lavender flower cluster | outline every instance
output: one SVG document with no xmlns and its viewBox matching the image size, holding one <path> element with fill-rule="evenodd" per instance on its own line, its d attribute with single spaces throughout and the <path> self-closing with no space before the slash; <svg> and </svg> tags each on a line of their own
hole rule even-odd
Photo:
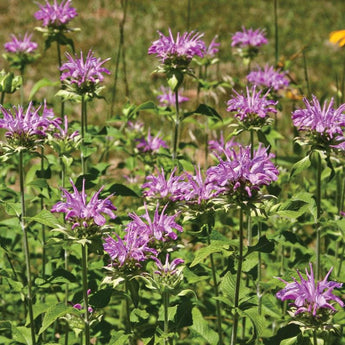
<svg viewBox="0 0 345 345">
<path fill-rule="evenodd" d="M 199 204 L 220 195 L 233 197 L 239 200 L 249 200 L 256 197 L 261 188 L 265 185 L 268 185 L 277 179 L 279 172 L 272 162 L 273 154 L 267 152 L 267 149 L 261 146 L 256 150 L 252 151 L 250 146 L 242 147 L 244 146 L 232 142 L 231 144 L 221 148 L 222 153 L 227 157 L 224 161 L 217 153 L 216 155 L 220 163 L 207 169 L 205 178 L 202 177 L 200 167 L 197 167 L 194 176 L 185 171 L 182 175 L 175 175 L 177 168 L 173 170 L 168 178 L 166 178 L 163 170 L 155 176 L 154 174 L 147 176 L 146 181 L 142 186 L 144 190 L 143 194 L 145 197 L 162 199 L 166 201 L 183 201 L 189 203 L 195 203 Z"/>
</svg>

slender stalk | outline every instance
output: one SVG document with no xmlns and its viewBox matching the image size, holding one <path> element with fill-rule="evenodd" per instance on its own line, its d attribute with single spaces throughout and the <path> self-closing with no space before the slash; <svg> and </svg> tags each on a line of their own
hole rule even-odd
<svg viewBox="0 0 345 345">
<path fill-rule="evenodd" d="M 5 93 L 6 92 L 2 91 L 1 96 L 0 104 L 3 105 L 4 103 Z"/>
<path fill-rule="evenodd" d="M 65 184 L 66 168 L 64 163 L 62 159 L 60 159 L 61 169 L 61 187 L 65 189 Z M 68 271 L 69 253 L 68 249 L 64 249 L 64 267 L 66 271 Z M 68 282 L 66 282 L 65 289 L 65 305 L 68 306 L 69 304 L 69 286 Z M 68 324 L 66 324 L 65 333 L 65 345 L 69 345 L 69 328 Z"/>
<path fill-rule="evenodd" d="M 81 245 L 82 253 L 82 272 L 83 294 L 83 302 L 85 311 L 84 326 L 85 345 L 90 345 L 90 328 L 88 304 L 88 295 L 87 268 L 87 246 L 85 245 Z"/>
<path fill-rule="evenodd" d="M 173 143 L 173 152 L 172 156 L 173 160 L 177 158 L 177 152 L 179 136 L 179 131 L 180 119 L 179 108 L 178 89 L 176 89 L 175 94 L 175 100 L 176 114 L 174 130 Z"/>
<path fill-rule="evenodd" d="M 257 280 L 257 287 L 256 285 L 257 290 L 258 304 L 258 314 L 261 315 L 262 309 L 262 300 L 261 283 L 262 276 L 261 265 L 262 261 L 261 260 L 261 253 L 259 250 L 258 255 L 258 261 Z M 258 227 L 258 237 L 260 240 L 262 228 L 262 224 L 259 220 Z"/>
<path fill-rule="evenodd" d="M 27 302 L 30 322 L 31 338 L 32 344 L 34 345 L 36 344 L 35 333 L 35 329 L 33 313 L 32 296 L 32 283 L 30 261 L 30 255 L 28 241 L 28 237 L 26 229 L 25 219 L 26 213 L 25 205 L 24 186 L 23 152 L 24 151 L 20 150 L 19 155 L 19 171 L 20 189 L 21 211 L 20 221 L 23 234 L 23 239 L 25 259 L 26 266 L 27 280 L 27 290 L 28 288 L 27 297 Z"/>
<path fill-rule="evenodd" d="M 83 94 L 82 98 L 81 107 L 81 140 L 82 138 L 81 145 L 81 156 L 82 174 L 84 175 L 86 174 L 86 170 L 85 159 L 83 151 L 84 146 L 85 132 L 86 125 L 85 121 L 86 114 L 85 116 L 86 110 L 86 104 L 85 97 Z"/>
<path fill-rule="evenodd" d="M 169 341 L 169 339 L 166 335 L 168 334 L 169 330 L 169 319 L 168 315 L 169 301 L 169 292 L 165 291 L 162 295 L 163 300 L 164 312 L 164 333 L 166 337 L 164 340 L 164 344 L 167 345 L 168 345 Z"/>
<path fill-rule="evenodd" d="M 20 71 L 20 72 L 22 79 L 22 83 L 20 89 L 20 103 L 23 107 L 24 99 L 24 69 L 23 67 Z"/>
<path fill-rule="evenodd" d="M 317 340 L 316 331 L 314 328 L 313 333 L 313 345 L 317 345 Z"/>
<path fill-rule="evenodd" d="M 124 70 L 125 76 L 124 76 L 126 95 L 128 96 L 129 92 L 128 89 L 128 85 L 126 75 L 125 56 L 125 52 L 123 51 L 124 43 L 124 26 L 126 21 L 127 9 L 127 0 L 121 0 L 121 6 L 123 10 L 123 15 L 122 19 L 119 24 L 119 30 L 120 36 L 117 54 L 115 63 L 114 84 L 112 89 L 112 93 L 111 108 L 110 115 L 113 116 L 114 114 L 114 108 L 115 104 L 117 87 L 118 77 L 119 66 L 121 55 L 123 60 L 124 66 Z"/>
<path fill-rule="evenodd" d="M 125 283 L 125 287 L 126 297 L 124 301 L 125 311 L 124 310 L 125 314 L 124 321 L 126 330 L 126 334 L 129 334 L 129 345 L 133 345 L 134 344 L 132 334 L 132 330 L 130 318 L 130 300 L 129 296 L 130 296 L 129 282 L 126 278 Z"/>
<path fill-rule="evenodd" d="M 317 182 L 316 199 L 317 214 L 316 235 L 316 279 L 318 280 L 320 279 L 321 269 L 321 232 L 320 220 L 321 210 L 321 173 L 322 167 L 321 160 L 321 156 L 318 152 L 317 155 L 317 177 L 316 184 Z"/>
<path fill-rule="evenodd" d="M 341 96 L 340 103 L 341 105 L 344 101 L 345 84 L 345 56 L 344 54 L 343 63 L 342 79 L 341 88 Z"/>
<path fill-rule="evenodd" d="M 252 220 L 251 215 L 249 210 L 247 217 L 248 220 L 247 225 L 247 226 L 248 246 L 252 246 L 253 242 L 252 229 Z M 251 159 L 253 159 L 254 153 L 254 131 L 252 130 L 250 130 L 250 149 Z"/>
<path fill-rule="evenodd" d="M 303 48 L 303 57 L 304 67 L 304 71 L 305 79 L 307 87 L 308 97 L 309 99 L 311 96 L 311 92 L 309 78 L 307 65 L 307 61 L 305 51 Z"/>
<path fill-rule="evenodd" d="M 278 0 L 274 0 L 274 18 L 275 36 L 275 63 L 277 66 L 279 59 L 279 40 L 278 21 Z"/>
<path fill-rule="evenodd" d="M 235 289 L 234 304 L 235 312 L 233 320 L 233 325 L 231 337 L 231 345 L 235 345 L 237 340 L 238 323 L 239 319 L 238 306 L 239 308 L 239 295 L 240 291 L 241 275 L 242 271 L 243 255 L 243 237 L 244 239 L 243 232 L 243 211 L 241 207 L 240 212 L 239 237 L 239 243 L 238 264 L 236 276 L 236 284 Z"/>
<path fill-rule="evenodd" d="M 46 240 L 45 227 L 42 223 L 42 229 L 41 227 L 42 233 L 42 276 L 44 280 L 46 273 Z M 44 166 L 44 149 L 42 146 L 41 151 L 41 176 L 43 176 Z M 40 199 L 40 203 L 41 209 L 42 211 L 44 208 L 44 202 L 43 195 Z"/>
<path fill-rule="evenodd" d="M 191 20 L 190 21 L 191 15 L 191 0 L 188 0 L 187 9 L 187 30 L 188 32 L 190 28 L 190 24 Z"/>
<path fill-rule="evenodd" d="M 61 52 L 61 47 L 59 42 L 57 40 L 57 54 L 58 58 L 59 72 L 61 78 L 61 71 L 60 69 L 62 65 Z M 63 119 L 64 115 L 64 107 L 65 105 L 63 100 L 61 100 L 61 107 L 60 114 L 60 118 Z M 64 89 L 64 86 L 62 82 L 61 83 L 61 89 Z"/>
<path fill-rule="evenodd" d="M 217 329 L 219 337 L 219 345 L 223 345 L 224 343 L 223 339 L 222 326 L 222 322 L 221 309 L 220 302 L 217 298 L 216 303 L 217 323 Z M 218 284 L 216 272 L 216 267 L 213 254 L 210 254 L 210 260 L 211 264 L 212 276 L 214 288 L 214 294 L 218 299 L 219 295 Z M 208 235 L 208 243 L 210 246 L 210 230 L 209 228 Z"/>
</svg>

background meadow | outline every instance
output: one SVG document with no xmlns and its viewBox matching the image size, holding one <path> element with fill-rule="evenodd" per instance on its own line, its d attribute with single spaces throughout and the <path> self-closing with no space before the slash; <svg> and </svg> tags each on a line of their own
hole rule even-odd
<svg viewBox="0 0 345 345">
<path fill-rule="evenodd" d="M 44 133 L 36 143 L 9 141 L 6 124 L 0 121 L 1 140 L 0 203 L 0 344 L 165 344 L 282 344 L 343 344 L 344 256 L 345 223 L 343 217 L 345 194 L 344 147 L 335 150 L 332 136 L 307 136 L 292 123 L 291 112 L 305 108 L 304 97 L 311 101 L 314 94 L 321 103 L 334 97 L 335 109 L 344 104 L 345 66 L 345 49 L 329 41 L 330 32 L 345 29 L 345 5 L 343 1 L 212 1 L 200 0 L 188 1 L 74 0 L 71 4 L 78 14 L 67 26 L 78 30 L 66 33 L 78 56 L 92 50 L 96 57 L 106 61 L 102 66 L 111 72 L 95 85 L 104 87 L 99 94 L 90 92 L 85 98 L 73 88 L 77 85 L 60 81 L 56 41 L 45 50 L 45 37 L 36 28 L 42 23 L 33 16 L 39 8 L 35 1 L 2 0 L 0 4 L 0 46 L 11 40 L 11 34 L 33 33 L 31 40 L 38 43 L 39 58 L 25 67 L 23 85 L 12 93 L 4 93 L 0 120 L 13 106 L 38 107 L 45 101 L 57 118 L 67 115 L 69 123 L 68 133 Z M 237 119 L 234 111 L 226 111 L 235 92 L 246 93 L 247 73 L 266 64 L 273 66 L 289 80 L 289 86 L 270 93 L 268 99 L 275 104 L 268 122 L 247 126 Z M 205 70 L 202 59 L 193 58 L 189 66 L 195 75 L 187 69 L 157 70 L 161 60 L 147 52 L 153 42 L 159 39 L 158 30 L 167 36 L 169 27 L 173 34 L 194 31 L 202 33 L 207 46 L 217 34 L 218 51 Z M 210 192 L 205 188 L 209 171 L 213 183 L 221 174 L 222 162 L 251 160 L 261 152 L 259 168 L 252 175 L 270 172 L 267 182 L 239 179 L 239 185 L 227 183 L 225 192 L 218 186 Z M 263 29 L 268 40 L 248 66 L 231 44 L 232 36 L 243 28 Z M 167 87 L 180 72 L 184 74 L 183 83 L 174 84 L 189 100 L 179 105 L 180 135 L 176 137 L 176 104 L 161 105 L 157 98 L 162 86 Z M 286 297 L 283 291 L 295 278 L 303 287 Z M 0 69 L 20 75 L 4 56 L 0 60 Z M 68 61 L 65 52 L 73 54 L 71 44 L 60 46 L 62 64 Z M 65 215 L 85 208 L 90 201 L 89 215 Z M 239 142 L 232 151 L 225 151 L 226 142 Z M 156 236 L 146 240 L 146 231 L 153 231 Z M 328 275 L 315 293 L 314 281 L 320 282 Z M 295 299 L 304 295 L 301 306 Z M 146 151 L 147 140 L 155 138 Z M 39 109 L 45 117 L 46 106 Z M 193 199 L 197 189 L 200 200 Z M 342 142 L 342 133 L 334 135 Z"/>
</svg>

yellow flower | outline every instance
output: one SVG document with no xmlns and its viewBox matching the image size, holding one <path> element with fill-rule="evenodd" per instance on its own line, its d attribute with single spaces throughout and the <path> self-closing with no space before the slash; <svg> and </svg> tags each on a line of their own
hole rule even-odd
<svg viewBox="0 0 345 345">
<path fill-rule="evenodd" d="M 345 30 L 337 30 L 339 31 L 334 31 L 330 33 L 329 41 L 342 47 L 345 45 Z"/>
</svg>

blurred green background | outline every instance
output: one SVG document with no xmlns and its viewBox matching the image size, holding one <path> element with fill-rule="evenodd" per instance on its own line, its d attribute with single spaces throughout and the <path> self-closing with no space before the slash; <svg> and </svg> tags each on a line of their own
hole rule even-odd
<svg viewBox="0 0 345 345">
<path fill-rule="evenodd" d="M 127 15 L 124 27 L 126 74 L 129 90 L 129 101 L 136 104 L 155 99 L 154 90 L 166 82 L 152 73 L 159 60 L 146 54 L 151 41 L 158 39 L 157 29 L 166 34 L 169 26 L 175 34 L 177 31 L 196 30 L 205 33 L 204 39 L 208 44 L 216 33 L 221 44 L 219 56 L 221 61 L 213 78 L 227 75 L 231 77 L 245 76 L 244 70 L 239 57 L 233 55 L 231 47 L 231 35 L 242 27 L 265 28 L 270 43 L 263 47 L 260 56 L 255 62 L 260 65 L 275 64 L 274 16 L 274 0 L 259 1 L 247 0 L 150 0 L 128 0 Z M 306 93 L 305 74 L 305 62 L 301 51 L 304 49 L 307 68 L 312 92 L 319 96 L 334 96 L 336 92 L 336 85 L 341 83 L 345 62 L 345 50 L 331 45 L 328 41 L 330 31 L 345 29 L 345 0 L 324 1 L 320 0 L 302 1 L 298 0 L 278 1 L 279 56 L 281 60 L 293 59 L 289 69 L 291 75 Z M 98 57 L 104 58 L 111 57 L 111 61 L 104 65 L 113 72 L 106 80 L 107 90 L 103 93 L 108 102 L 96 101 L 92 106 L 90 114 L 98 119 L 106 118 L 110 110 L 115 64 L 119 41 L 119 24 L 122 18 L 124 0 L 74 0 L 72 3 L 80 15 L 71 21 L 70 27 L 80 27 L 81 31 L 68 35 L 74 40 L 76 51 L 93 49 Z M 39 43 L 41 58 L 27 69 L 25 92 L 28 97 L 32 85 L 38 80 L 44 77 L 54 80 L 58 80 L 56 49 L 55 45 L 45 52 L 42 34 L 33 29 L 41 24 L 33 16 L 38 8 L 36 1 L 26 0 L 0 0 L 0 46 L 10 40 L 10 33 L 23 34 L 27 31 L 34 32 L 32 39 Z M 125 92 L 123 64 L 120 60 L 115 109 L 118 113 L 127 100 Z M 52 98 L 58 88 L 49 87 L 39 92 L 37 98 L 46 98 L 57 105 L 60 100 Z M 79 107 L 68 105 L 67 111 L 74 113 L 79 111 Z M 8 69 L 5 59 L 0 59 L 0 68 Z M 225 104 L 219 104 L 219 113 L 225 113 Z M 7 102 L 15 103 L 19 100 L 13 95 Z M 196 87 L 188 84 L 184 88 Z"/>
</svg>

